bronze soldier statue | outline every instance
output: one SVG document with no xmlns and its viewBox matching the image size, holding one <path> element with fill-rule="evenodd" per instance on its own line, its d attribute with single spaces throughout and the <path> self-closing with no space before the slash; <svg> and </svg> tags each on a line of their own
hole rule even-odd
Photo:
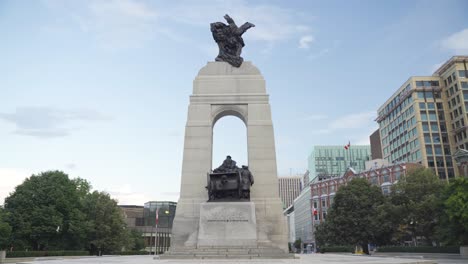
<svg viewBox="0 0 468 264">
<path fill-rule="evenodd" d="M 241 170 L 240 168 L 241 176 L 242 194 L 242 198 L 246 199 L 250 199 L 250 188 L 254 183 L 254 179 L 252 173 L 249 171 L 248 166 L 243 165 L 242 168 Z"/>
<path fill-rule="evenodd" d="M 229 154 L 224 161 L 222 165 L 212 171 L 215 173 L 230 172 L 234 172 L 238 170 L 239 169 L 236 165 L 236 161 L 232 160 L 231 156 Z"/>
</svg>

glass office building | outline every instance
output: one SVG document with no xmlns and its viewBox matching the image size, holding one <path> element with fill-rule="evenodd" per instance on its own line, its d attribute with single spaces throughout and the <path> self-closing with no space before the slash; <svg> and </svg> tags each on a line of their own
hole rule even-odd
<svg viewBox="0 0 468 264">
<path fill-rule="evenodd" d="M 341 177 L 346 172 L 347 168 L 351 166 L 357 172 L 365 170 L 365 162 L 371 160 L 371 154 L 370 145 L 353 145 L 351 141 L 351 146 L 347 149 L 343 148 L 345 144 L 338 146 L 314 146 L 312 151 L 308 158 L 309 176 L 311 182 L 314 182 L 335 177 Z"/>
<path fill-rule="evenodd" d="M 378 116 L 376 120 L 379 124 L 383 158 L 391 163 L 402 162 L 416 162 L 433 169 L 441 179 L 448 179 L 460 174 L 452 154 L 461 149 L 468 150 L 467 124 L 468 90 L 467 68 L 468 56 L 455 56 L 445 63 L 431 76 L 411 77 L 378 109 Z"/>
</svg>

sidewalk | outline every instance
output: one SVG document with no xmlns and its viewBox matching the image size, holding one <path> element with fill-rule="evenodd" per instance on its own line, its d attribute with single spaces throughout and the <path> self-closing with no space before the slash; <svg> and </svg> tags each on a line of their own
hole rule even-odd
<svg viewBox="0 0 468 264">
<path fill-rule="evenodd" d="M 48 264 L 87 264 L 91 263 L 108 264 L 132 264 L 136 263 L 141 264 L 161 264 L 165 263 L 176 264 L 216 264 L 220 263 L 225 264 L 241 264 L 245 263 L 268 264 L 308 264 L 312 263 L 317 264 L 321 263 L 334 264 L 435 264 L 435 261 L 416 259 L 385 257 L 357 256 L 349 254 L 337 254 L 328 253 L 324 254 L 297 254 L 301 259 L 214 259 L 160 260 L 154 259 L 153 256 L 142 255 L 138 256 L 115 256 L 103 257 L 83 258 L 76 258 L 48 260 L 38 258 L 27 261 L 22 260 L 17 262 L 11 262 L 9 263 Z"/>
<path fill-rule="evenodd" d="M 382 252 L 378 252 L 371 256 L 379 257 L 400 258 L 412 259 L 433 260 L 440 264 L 468 264 L 468 258 L 462 258 L 459 254 L 437 253 L 416 253 Z"/>
</svg>

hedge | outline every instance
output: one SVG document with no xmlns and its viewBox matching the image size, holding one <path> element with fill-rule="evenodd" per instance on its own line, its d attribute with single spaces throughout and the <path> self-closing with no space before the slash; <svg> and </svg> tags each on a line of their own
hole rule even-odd
<svg viewBox="0 0 468 264">
<path fill-rule="evenodd" d="M 401 246 L 393 246 L 391 247 L 378 247 L 377 251 L 380 252 L 395 252 L 416 253 L 453 253 L 458 254 L 460 253 L 459 248 L 460 247 L 452 246 L 441 247 L 423 246 L 409 246 L 405 247 Z"/>
<path fill-rule="evenodd" d="M 86 256 L 90 255 L 88 251 L 7 251 L 6 253 L 6 257 L 9 258 L 31 257 L 38 257 L 57 256 Z"/>
<path fill-rule="evenodd" d="M 147 255 L 150 253 L 146 251 L 120 251 L 118 252 L 111 252 L 110 255 Z"/>
<path fill-rule="evenodd" d="M 324 247 L 319 247 L 319 249 L 320 253 L 333 252 L 342 252 L 353 253 L 354 251 L 354 247 L 352 246 L 328 246 Z"/>
</svg>

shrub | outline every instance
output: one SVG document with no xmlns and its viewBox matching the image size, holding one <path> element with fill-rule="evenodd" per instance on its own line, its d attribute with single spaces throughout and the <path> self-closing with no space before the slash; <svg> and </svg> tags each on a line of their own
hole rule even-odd
<svg viewBox="0 0 468 264">
<path fill-rule="evenodd" d="M 352 246 L 328 246 L 324 247 L 319 247 L 320 251 L 320 253 L 333 252 L 345 252 L 350 253 L 354 252 L 354 247 Z"/>
<path fill-rule="evenodd" d="M 147 255 L 150 253 L 146 251 L 121 251 L 119 252 L 111 252 L 110 255 Z"/>
<path fill-rule="evenodd" d="M 397 246 L 393 246 L 391 247 L 380 247 L 376 250 L 379 252 L 396 252 L 417 253 L 452 253 L 459 254 L 459 247 L 451 246 L 443 247 L 421 246 L 413 246 L 409 247 Z"/>
<path fill-rule="evenodd" d="M 7 251 L 6 253 L 6 257 L 9 258 L 31 257 L 38 257 L 57 256 L 88 256 L 90 252 L 86 251 Z"/>
</svg>

